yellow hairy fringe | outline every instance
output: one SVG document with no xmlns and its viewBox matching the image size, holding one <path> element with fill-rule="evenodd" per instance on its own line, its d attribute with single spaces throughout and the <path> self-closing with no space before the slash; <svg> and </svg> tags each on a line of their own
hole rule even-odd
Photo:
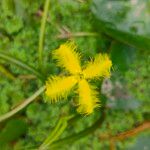
<svg viewBox="0 0 150 150">
<path fill-rule="evenodd" d="M 63 44 L 57 49 L 54 51 L 53 56 L 54 59 L 57 59 L 57 65 L 61 67 L 65 68 L 66 71 L 69 71 L 69 73 L 74 74 L 80 73 L 81 72 L 80 61 L 80 55 L 76 50 L 76 45 L 72 42 L 68 42 L 64 44 Z"/>
<path fill-rule="evenodd" d="M 107 54 L 100 54 L 96 56 L 94 60 L 88 63 L 85 69 L 84 71 L 83 69 L 83 74 L 86 79 L 88 79 L 100 77 L 110 77 L 110 71 L 112 64 L 112 63 Z"/>
<path fill-rule="evenodd" d="M 46 83 L 46 94 L 50 99 L 52 102 L 56 102 L 60 99 L 64 97 L 66 98 L 69 92 L 77 82 L 76 78 L 74 76 L 64 77 L 55 76 L 51 78 L 49 78 L 49 79 Z"/>
<path fill-rule="evenodd" d="M 78 84 L 78 89 L 79 99 L 77 111 L 82 114 L 88 115 L 92 113 L 93 112 L 95 108 L 100 106 L 99 101 L 97 95 L 98 95 L 96 91 L 93 86 L 92 86 L 88 83 L 88 79 L 96 79 L 100 77 L 110 77 L 110 70 L 112 66 L 112 63 L 107 54 L 98 54 L 95 58 L 95 59 L 89 62 L 86 66 L 86 68 L 82 69 L 80 65 L 80 55 L 76 50 L 76 45 L 72 42 L 67 42 L 67 43 L 60 45 L 60 47 L 53 52 L 53 58 L 57 60 L 57 64 L 58 66 L 63 68 L 67 71 L 69 72 L 70 76 L 64 77 L 66 76 L 60 77 L 62 76 L 54 76 L 50 78 L 49 79 L 46 83 L 46 95 L 50 98 L 51 102 L 56 102 L 62 98 L 66 98 L 71 89 L 77 84 Z"/>
<path fill-rule="evenodd" d="M 98 101 L 97 94 L 95 90 L 91 87 L 85 79 L 82 79 L 79 83 L 79 90 L 78 88 L 79 94 L 79 105 L 77 111 L 82 114 L 86 114 L 87 115 L 93 112 L 94 108 L 99 106 Z"/>
</svg>

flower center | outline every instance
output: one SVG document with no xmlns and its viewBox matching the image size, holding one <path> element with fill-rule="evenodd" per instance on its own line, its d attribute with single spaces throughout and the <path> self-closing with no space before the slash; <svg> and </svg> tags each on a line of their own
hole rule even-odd
<svg viewBox="0 0 150 150">
<path fill-rule="evenodd" d="M 78 75 L 80 80 L 84 79 L 84 77 L 83 73 L 79 73 Z"/>
</svg>

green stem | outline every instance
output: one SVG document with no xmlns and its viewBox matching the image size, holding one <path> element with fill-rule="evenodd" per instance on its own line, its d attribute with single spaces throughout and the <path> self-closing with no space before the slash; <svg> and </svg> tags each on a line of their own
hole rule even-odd
<svg viewBox="0 0 150 150">
<path fill-rule="evenodd" d="M 64 122 L 59 130 L 59 133 L 58 131 L 50 142 L 49 140 L 48 146 L 53 142 L 58 139 L 58 138 L 63 132 L 66 128 L 67 126 L 67 121 L 64 121 Z"/>
<path fill-rule="evenodd" d="M 57 148 L 61 146 L 62 148 L 62 145 L 68 144 L 76 141 L 83 137 L 87 136 L 93 132 L 101 126 L 103 122 L 105 117 L 104 116 L 106 115 L 102 114 L 102 116 L 90 127 L 80 132 L 67 137 L 56 141 L 50 145 L 50 149 L 52 149 Z"/>
<path fill-rule="evenodd" d="M 40 147 L 42 149 L 43 146 L 44 148 L 46 144 L 47 145 L 49 142 L 49 140 L 50 142 L 52 138 L 53 138 L 60 128 L 62 124 L 62 120 L 63 121 L 61 117 L 53 131 L 52 132 L 43 143 Z"/>
<path fill-rule="evenodd" d="M 0 63 L 0 72 L 8 78 L 12 80 L 16 79 L 15 78 L 15 76 L 10 72 L 2 65 Z"/>
<path fill-rule="evenodd" d="M 1 116 L 0 117 L 0 122 L 1 122 L 9 118 L 17 113 L 28 105 L 34 100 L 45 90 L 45 86 L 42 87 L 38 90 L 30 97 L 23 101 L 23 103 L 18 106 L 14 109 L 7 113 Z"/>
<path fill-rule="evenodd" d="M 14 64 L 22 68 L 23 69 L 24 69 L 30 72 L 35 75 L 39 78 L 43 80 L 44 78 L 42 74 L 40 73 L 34 68 L 28 65 L 20 60 L 13 57 L 2 52 L 0 52 L 0 58 L 4 60 Z"/>
<path fill-rule="evenodd" d="M 46 0 L 44 5 L 44 9 L 43 16 L 41 20 L 40 34 L 39 37 L 39 46 L 38 50 L 39 54 L 39 67 L 41 68 L 42 67 L 43 51 L 44 37 L 46 22 L 47 17 L 50 1 L 51 0 Z"/>
<path fill-rule="evenodd" d="M 59 132 L 56 133 L 53 138 L 49 143 L 48 145 L 49 145 L 56 140 L 57 140 L 57 139 L 63 132 L 66 128 L 67 126 L 67 121 L 64 121 L 60 129 L 59 128 Z"/>
<path fill-rule="evenodd" d="M 58 138 L 63 132 L 66 128 L 67 126 L 67 121 L 65 121 L 65 123 L 64 121 L 58 131 L 54 134 L 53 135 L 53 136 L 48 137 L 46 141 L 40 146 L 39 150 L 44 150 L 48 149 L 49 145 L 53 142 L 58 139 Z"/>
<path fill-rule="evenodd" d="M 46 150 L 49 146 L 50 144 L 54 142 L 54 141 L 58 139 L 58 138 L 63 132 L 66 128 L 68 124 L 68 122 L 74 118 L 77 118 L 76 117 L 75 115 L 75 117 L 72 115 L 70 116 L 69 116 L 61 118 L 60 119 L 57 124 L 53 131 L 52 132 L 43 143 L 39 148 L 39 150 Z"/>
</svg>

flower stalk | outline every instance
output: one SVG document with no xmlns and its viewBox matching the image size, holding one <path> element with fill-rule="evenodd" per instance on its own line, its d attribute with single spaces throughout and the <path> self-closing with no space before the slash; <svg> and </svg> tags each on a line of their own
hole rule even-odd
<svg viewBox="0 0 150 150">
<path fill-rule="evenodd" d="M 59 119 L 59 120 L 56 126 L 55 127 L 43 143 L 39 148 L 39 150 L 43 150 L 48 149 L 49 146 L 55 141 L 56 141 L 66 128 L 67 128 L 69 120 L 73 119 L 74 118 L 76 118 L 76 115 L 75 117 L 72 115 L 70 116 L 64 117 Z"/>
<path fill-rule="evenodd" d="M 38 90 L 30 97 L 25 100 L 18 106 L 9 112 L 1 116 L 0 117 L 0 122 L 1 122 L 11 117 L 17 113 L 21 110 L 25 108 L 27 106 L 33 101 L 42 93 L 44 92 L 45 88 L 45 86 L 42 87 Z"/>
<path fill-rule="evenodd" d="M 39 45 L 38 49 L 39 59 L 39 68 L 43 68 L 43 52 L 44 46 L 43 48 L 44 42 L 44 37 L 45 31 L 46 23 L 48 12 L 49 7 L 50 3 L 50 0 L 45 0 L 44 9 L 43 16 L 41 20 L 41 24 L 39 38 Z"/>
<path fill-rule="evenodd" d="M 52 149 L 56 148 L 61 147 L 64 145 L 67 145 L 77 141 L 77 140 L 81 140 L 80 139 L 89 135 L 99 128 L 100 128 L 103 123 L 105 119 L 105 114 L 104 110 L 103 110 L 101 115 L 97 121 L 92 125 L 89 127 L 78 133 L 76 133 L 67 137 L 64 138 L 56 141 L 51 144 L 49 148 Z"/>
</svg>

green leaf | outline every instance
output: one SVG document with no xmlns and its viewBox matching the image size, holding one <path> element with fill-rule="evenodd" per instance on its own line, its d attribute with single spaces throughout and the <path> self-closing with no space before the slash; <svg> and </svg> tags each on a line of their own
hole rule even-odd
<svg viewBox="0 0 150 150">
<path fill-rule="evenodd" d="M 95 15 L 99 20 L 99 25 L 101 30 L 106 34 L 112 37 L 117 40 L 125 43 L 139 48 L 142 49 L 150 50 L 150 37 L 149 39 L 150 34 L 150 30 L 149 26 L 150 22 L 150 8 L 150 2 L 145 0 L 129 1 L 124 1 L 120 0 L 116 1 L 106 0 L 94 0 L 94 4 L 92 8 L 92 10 Z"/>
<path fill-rule="evenodd" d="M 0 144 L 4 144 L 15 140 L 17 139 L 25 133 L 26 133 L 27 129 L 27 125 L 26 122 L 20 119 L 13 119 L 15 120 L 10 120 L 2 130 L 0 134 Z"/>
<path fill-rule="evenodd" d="M 8 70 L 2 65 L 0 63 L 0 74 L 1 74 L 10 79 L 13 80 L 15 79 L 15 76 Z"/>
<path fill-rule="evenodd" d="M 25 63 L 20 60 L 15 58 L 12 56 L 5 54 L 7 53 L 0 52 L 0 58 L 6 61 L 8 61 L 8 62 L 18 66 L 22 68 L 23 69 L 27 70 L 38 76 L 39 78 L 43 78 L 40 72 L 39 72 L 34 68 Z"/>
<path fill-rule="evenodd" d="M 123 44 L 116 42 L 117 43 L 113 43 L 111 47 L 111 57 L 113 65 L 113 66 L 115 72 L 119 72 L 123 73 L 129 69 L 135 57 L 135 53 L 136 49 L 133 48 Z"/>
</svg>

